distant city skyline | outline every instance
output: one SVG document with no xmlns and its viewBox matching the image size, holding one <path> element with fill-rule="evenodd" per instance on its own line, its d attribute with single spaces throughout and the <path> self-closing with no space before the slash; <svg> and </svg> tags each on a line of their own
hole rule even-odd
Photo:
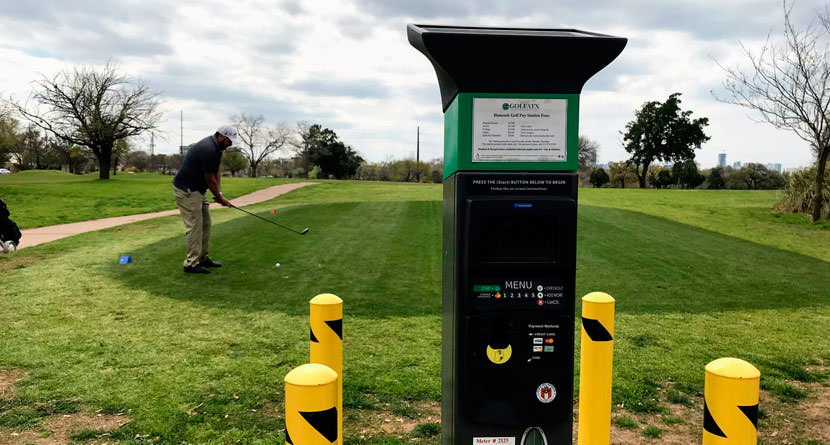
<svg viewBox="0 0 830 445">
<path fill-rule="evenodd" d="M 749 161 L 735 161 L 732 163 L 732 167 L 737 169 L 742 167 L 743 165 L 751 163 L 755 163 L 764 165 L 767 169 L 775 171 L 779 173 L 779 174 L 783 173 L 783 164 L 779 162 L 766 163 L 755 161 L 747 160 Z M 725 167 L 728 165 L 727 160 L 728 153 L 723 152 L 718 154 L 717 161 L 717 167 Z"/>
</svg>

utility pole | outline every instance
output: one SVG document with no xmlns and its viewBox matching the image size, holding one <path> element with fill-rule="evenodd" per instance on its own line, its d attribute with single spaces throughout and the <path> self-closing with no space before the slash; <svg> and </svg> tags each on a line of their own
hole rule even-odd
<svg viewBox="0 0 830 445">
<path fill-rule="evenodd" d="M 151 133 L 151 141 L 150 145 L 151 151 L 151 160 L 154 153 L 154 135 L 155 134 Z"/>
<path fill-rule="evenodd" d="M 420 136 L 419 126 L 417 126 L 416 145 L 416 182 L 420 182 L 420 169 L 419 154 L 419 150 L 420 142 L 419 144 Z"/>
</svg>

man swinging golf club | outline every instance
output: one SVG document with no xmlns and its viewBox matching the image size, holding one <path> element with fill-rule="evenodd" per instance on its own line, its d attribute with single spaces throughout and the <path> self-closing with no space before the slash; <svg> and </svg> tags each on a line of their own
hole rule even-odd
<svg viewBox="0 0 830 445">
<path fill-rule="evenodd" d="M 184 272 L 198 274 L 211 273 L 210 268 L 221 268 L 221 263 L 211 260 L 208 255 L 211 224 L 208 201 L 205 193 L 209 188 L 216 201 L 225 207 L 232 205 L 222 194 L 219 170 L 224 150 L 237 143 L 237 130 L 231 126 L 222 126 L 213 134 L 192 145 L 183 159 L 181 167 L 173 180 L 175 198 L 186 228 L 187 254 L 184 264 Z"/>
</svg>

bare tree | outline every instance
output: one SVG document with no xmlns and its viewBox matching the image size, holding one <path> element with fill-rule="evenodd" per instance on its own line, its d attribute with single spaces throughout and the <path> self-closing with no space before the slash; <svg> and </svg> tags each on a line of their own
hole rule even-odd
<svg viewBox="0 0 830 445">
<path fill-rule="evenodd" d="M 296 163 L 299 167 L 306 174 L 312 169 L 313 165 L 311 158 L 312 156 L 313 148 L 310 143 L 310 130 L 312 126 L 309 122 L 301 121 L 297 123 L 296 137 L 292 137 L 290 142 Z"/>
<path fill-rule="evenodd" d="M 19 134 L 19 122 L 11 117 L 9 114 L 5 116 L 0 116 L 0 166 L 6 163 L 12 154 L 18 144 Z"/>
<path fill-rule="evenodd" d="M 256 116 L 244 113 L 230 117 L 236 127 L 240 141 L 239 151 L 247 160 L 250 167 L 251 177 L 256 177 L 258 168 L 261 162 L 267 159 L 273 154 L 284 148 L 291 137 L 291 132 L 284 124 L 270 125 L 266 124 L 263 115 Z"/>
<path fill-rule="evenodd" d="M 66 143 L 87 147 L 97 158 L 99 166 L 99 179 L 109 179 L 109 171 L 112 164 L 113 148 L 117 141 L 155 129 L 159 120 L 157 93 L 150 90 L 148 86 L 140 82 L 132 82 L 118 72 L 114 65 L 108 64 L 100 69 L 86 67 L 60 72 L 50 79 L 44 76 L 36 82 L 33 93 L 23 105 L 12 99 L 6 101 L 19 115 Z"/>
<path fill-rule="evenodd" d="M 792 6 L 784 0 L 784 37 L 781 43 L 774 43 L 769 37 L 759 53 L 754 53 L 741 44 L 743 50 L 751 64 L 751 69 L 745 70 L 723 67 L 728 78 L 723 83 L 732 98 L 719 100 L 739 105 L 758 112 L 765 121 L 778 128 L 785 129 L 793 132 L 813 148 L 817 161 L 817 173 L 815 179 L 815 195 L 812 207 L 812 217 L 814 221 L 820 219 L 823 203 L 822 194 L 825 172 L 830 151 L 830 8 L 818 13 L 819 25 L 812 23 L 803 28 L 796 28 L 791 19 Z"/>
<path fill-rule="evenodd" d="M 583 169 L 594 167 L 596 165 L 599 146 L 599 143 L 581 135 L 578 138 L 578 168 Z"/>
</svg>

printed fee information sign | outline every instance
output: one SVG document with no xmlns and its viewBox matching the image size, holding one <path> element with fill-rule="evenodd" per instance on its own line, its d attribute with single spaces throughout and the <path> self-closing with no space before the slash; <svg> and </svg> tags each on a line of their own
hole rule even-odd
<svg viewBox="0 0 830 445">
<path fill-rule="evenodd" d="M 567 157 L 567 99 L 514 99 L 492 98 L 473 98 L 473 162 L 565 162 Z"/>
</svg>

